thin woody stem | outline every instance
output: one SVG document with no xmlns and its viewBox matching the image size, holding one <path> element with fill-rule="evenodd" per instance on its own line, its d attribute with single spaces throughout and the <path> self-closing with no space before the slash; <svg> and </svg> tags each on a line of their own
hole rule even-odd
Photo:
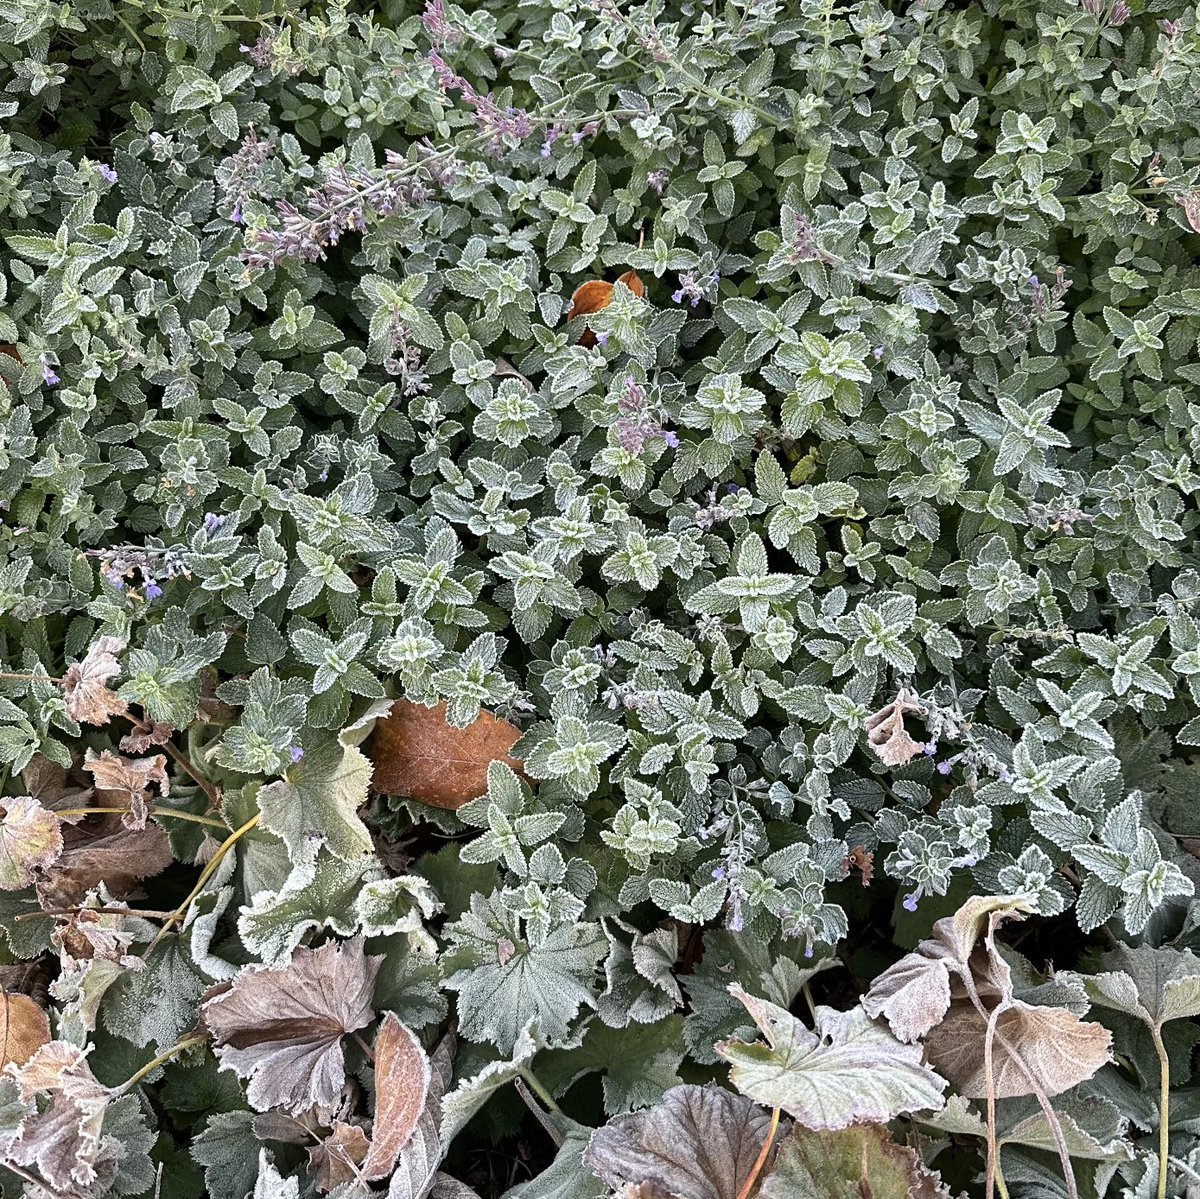
<svg viewBox="0 0 1200 1199">
<path fill-rule="evenodd" d="M 228 832 L 228 825 L 219 819 L 176 810 L 159 805 L 153 805 L 146 808 L 150 815 L 162 817 L 172 817 L 186 821 L 220 829 L 224 832 Z M 123 814 L 128 812 L 129 808 L 111 807 L 83 807 L 72 809 L 53 810 L 54 814 L 60 818 L 79 817 L 102 814 Z"/>
<path fill-rule="evenodd" d="M 197 1035 L 181 1040 L 147 1063 L 122 1084 L 114 1089 L 120 1093 L 126 1093 L 140 1081 L 154 1070 L 187 1049 L 199 1044 L 205 1043 L 208 1039 L 206 1035 Z"/>
<path fill-rule="evenodd" d="M 216 787 L 195 768 L 188 757 L 169 740 L 160 745 L 164 751 L 201 789 L 208 799 L 211 806 L 217 807 L 219 802 L 219 793 Z M 134 726 L 138 732 L 149 733 L 153 727 L 151 723 L 130 713 L 122 713 Z"/>
</svg>

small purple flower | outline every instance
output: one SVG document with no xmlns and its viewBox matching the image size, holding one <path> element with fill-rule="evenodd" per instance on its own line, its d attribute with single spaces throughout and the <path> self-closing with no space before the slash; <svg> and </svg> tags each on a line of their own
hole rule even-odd
<svg viewBox="0 0 1200 1199">
<path fill-rule="evenodd" d="M 719 881 L 726 879 L 726 870 L 722 867 L 718 866 L 713 869 L 711 873 L 712 878 Z"/>
<path fill-rule="evenodd" d="M 47 387 L 54 387 L 59 385 L 61 381 L 60 378 L 52 366 L 43 359 L 41 363 L 41 372 L 44 382 Z"/>
<path fill-rule="evenodd" d="M 682 303 L 683 299 L 683 294 L 682 290 L 676 290 L 672 295 L 672 301 L 677 304 Z"/>
<path fill-rule="evenodd" d="M 736 933 L 740 933 L 744 928 L 744 919 L 740 911 L 736 911 L 731 915 L 727 925 L 728 931 Z"/>
<path fill-rule="evenodd" d="M 1125 3 L 1121 0 L 1116 0 L 1109 11 L 1108 18 L 1109 24 L 1114 27 L 1118 27 L 1124 24 L 1131 14 L 1131 11 Z"/>
<path fill-rule="evenodd" d="M 918 904 L 918 896 L 915 891 L 904 896 L 902 902 L 904 909 L 910 912 L 916 912 Z"/>
<path fill-rule="evenodd" d="M 608 343 L 609 335 L 607 332 L 600 332 L 595 335 L 597 344 L 606 348 Z"/>
<path fill-rule="evenodd" d="M 926 756 L 931 756 L 937 752 L 938 744 L 936 740 L 931 740 L 923 746 L 923 751 Z"/>
<path fill-rule="evenodd" d="M 936 768 L 939 774 L 943 776 L 948 776 L 951 772 L 952 768 L 952 764 L 948 762 L 941 762 L 937 764 Z"/>
<path fill-rule="evenodd" d="M 105 572 L 105 577 L 112 586 L 117 589 L 123 589 L 124 585 L 124 581 L 120 573 L 114 569 Z"/>
<path fill-rule="evenodd" d="M 298 746 L 292 746 L 287 751 L 290 759 L 293 764 L 295 764 L 299 762 L 303 756 L 304 752 L 302 748 Z"/>
<path fill-rule="evenodd" d="M 1160 30 L 1167 36 L 1172 39 L 1176 38 L 1181 31 L 1181 23 L 1177 20 L 1172 20 L 1164 19 L 1160 21 Z"/>
<path fill-rule="evenodd" d="M 328 480 L 329 474 L 328 468 L 324 468 L 319 474 L 317 479 L 321 482 L 324 482 Z"/>
<path fill-rule="evenodd" d="M 1001 768 L 998 774 L 999 781 L 1005 784 L 1010 784 L 1013 780 L 1013 774 L 1006 768 Z"/>
<path fill-rule="evenodd" d="M 144 594 L 147 601 L 152 601 L 162 596 L 163 590 L 157 583 L 152 580 L 146 583 L 144 589 Z"/>
<path fill-rule="evenodd" d="M 539 152 L 540 157 L 545 158 L 549 158 L 552 153 L 552 143 L 548 140 L 541 145 Z"/>
<path fill-rule="evenodd" d="M 885 351 L 885 347 L 881 345 L 873 347 L 872 354 L 876 361 L 880 361 L 884 355 Z"/>
<path fill-rule="evenodd" d="M 118 178 L 117 172 L 111 167 L 103 163 L 98 163 L 95 168 L 97 172 L 105 182 L 111 185 L 116 183 Z"/>
<path fill-rule="evenodd" d="M 646 182 L 648 187 L 660 195 L 664 189 L 669 180 L 669 176 L 666 171 L 660 170 L 647 173 Z"/>
<path fill-rule="evenodd" d="M 225 525 L 227 517 L 212 513 L 206 513 L 203 522 L 203 526 L 206 532 L 211 535 L 214 535 Z"/>
<path fill-rule="evenodd" d="M 235 205 L 228 218 L 232 223 L 243 224 L 244 220 L 240 202 Z"/>
<path fill-rule="evenodd" d="M 1028 278 L 1027 282 L 1030 287 L 1035 289 L 1040 287 L 1040 280 L 1036 274 L 1031 274 Z"/>
<path fill-rule="evenodd" d="M 672 431 L 668 430 L 663 432 L 663 438 L 666 445 L 672 449 L 677 449 L 680 445 L 680 440 L 677 434 Z"/>
</svg>

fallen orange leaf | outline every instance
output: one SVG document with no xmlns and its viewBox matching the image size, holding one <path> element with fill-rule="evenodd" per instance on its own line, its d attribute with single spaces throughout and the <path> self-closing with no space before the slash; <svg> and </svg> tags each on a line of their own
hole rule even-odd
<svg viewBox="0 0 1200 1199">
<path fill-rule="evenodd" d="M 11 993 L 0 990 L 0 1070 L 12 1063 L 22 1067 L 37 1050 L 50 1041 L 50 1026 L 46 1013 L 28 996 L 18 993 Z"/>
<path fill-rule="evenodd" d="M 497 759 L 519 773 L 522 763 L 508 755 L 521 730 L 483 710 L 473 723 L 463 728 L 455 728 L 446 721 L 444 701 L 431 708 L 402 699 L 392 706 L 390 715 L 378 721 L 365 751 L 374 764 L 372 786 L 378 792 L 406 797 L 441 809 L 454 810 L 486 793 L 488 764 Z"/>
<path fill-rule="evenodd" d="M 568 321 L 578 316 L 592 314 L 606 307 L 611 300 L 614 284 L 598 279 L 586 281 L 577 288 L 573 294 L 567 316 Z M 629 271 L 619 276 L 618 282 L 622 283 L 634 294 L 640 297 L 645 294 L 645 286 L 635 271 Z M 585 329 L 579 339 L 579 344 L 589 348 L 597 343 L 596 335 L 589 329 Z"/>
</svg>

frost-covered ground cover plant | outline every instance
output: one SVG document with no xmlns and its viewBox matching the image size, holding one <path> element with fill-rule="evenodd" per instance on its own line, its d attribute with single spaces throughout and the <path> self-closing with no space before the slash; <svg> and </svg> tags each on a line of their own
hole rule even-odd
<svg viewBox="0 0 1200 1199">
<path fill-rule="evenodd" d="M 1173 0 L 745 0 L 303 3 L 233 0 L 0 0 L 0 925 L 0 1176 L 6 1196 L 405 1199 L 595 1199 L 612 1191 L 693 1199 L 998 1196 L 1146 1199 L 1200 1195 L 1200 900 L 1200 556 L 1196 552 L 1200 359 L 1200 41 L 1195 10 Z"/>
</svg>

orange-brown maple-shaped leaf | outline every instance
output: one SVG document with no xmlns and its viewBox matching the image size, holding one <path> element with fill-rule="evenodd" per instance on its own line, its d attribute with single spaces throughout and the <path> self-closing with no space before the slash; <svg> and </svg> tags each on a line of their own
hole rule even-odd
<svg viewBox="0 0 1200 1199">
<path fill-rule="evenodd" d="M 125 640 L 112 636 L 102 636 L 90 647 L 82 661 L 71 664 L 62 680 L 62 684 L 67 714 L 75 721 L 101 726 L 107 724 L 113 716 L 127 714 L 127 703 L 108 688 L 108 680 L 120 673 L 122 669 L 115 656 L 126 647 Z"/>
<path fill-rule="evenodd" d="M 48 1017 L 41 1007 L 26 995 L 0 990 L 0 1072 L 11 1063 L 22 1067 L 42 1045 L 48 1044 L 51 1038 Z"/>
<path fill-rule="evenodd" d="M 384 1018 L 374 1044 L 374 1060 L 376 1103 L 370 1148 L 362 1169 L 363 1177 L 368 1180 L 382 1179 L 390 1174 L 402 1150 L 412 1136 L 425 1106 L 431 1079 L 431 1064 L 417 1036 L 390 1011 Z"/>
<path fill-rule="evenodd" d="M 611 300 L 615 285 L 603 280 L 588 280 L 579 286 L 572 295 L 571 305 L 567 313 L 567 320 L 597 312 L 608 306 Z M 641 297 L 645 292 L 645 286 L 635 271 L 629 271 L 619 276 L 618 281 L 623 284 L 635 295 Z M 579 340 L 579 344 L 589 348 L 597 343 L 596 335 L 589 329 L 585 329 Z"/>
<path fill-rule="evenodd" d="M 376 791 L 411 798 L 435 807 L 454 810 L 486 793 L 488 765 L 498 759 L 519 773 L 523 764 L 508 754 L 521 733 L 516 727 L 484 711 L 466 728 L 456 728 L 447 723 L 445 702 L 429 707 L 401 699 L 394 704 L 389 715 L 377 722 L 366 752 L 374 764 L 372 785 Z"/>
<path fill-rule="evenodd" d="M 4 797 L 0 802 L 0 890 L 20 890 L 30 885 L 37 871 L 48 867 L 59 858 L 63 850 L 63 838 L 59 819 L 31 797 Z"/>
<path fill-rule="evenodd" d="M 361 938 L 347 943 L 329 942 L 317 949 L 298 948 L 287 966 L 275 969 L 246 968 L 225 989 L 213 994 L 201 1005 L 202 1020 L 213 1036 L 214 1049 L 221 1064 L 248 1081 L 247 1098 L 254 1108 L 262 1112 L 275 1106 L 296 1115 L 316 1106 L 330 1108 L 339 1100 L 345 1080 L 345 1064 L 340 1042 L 343 1035 L 363 1027 L 373 1019 L 372 998 L 375 977 L 383 958 L 365 955 Z"/>
</svg>

